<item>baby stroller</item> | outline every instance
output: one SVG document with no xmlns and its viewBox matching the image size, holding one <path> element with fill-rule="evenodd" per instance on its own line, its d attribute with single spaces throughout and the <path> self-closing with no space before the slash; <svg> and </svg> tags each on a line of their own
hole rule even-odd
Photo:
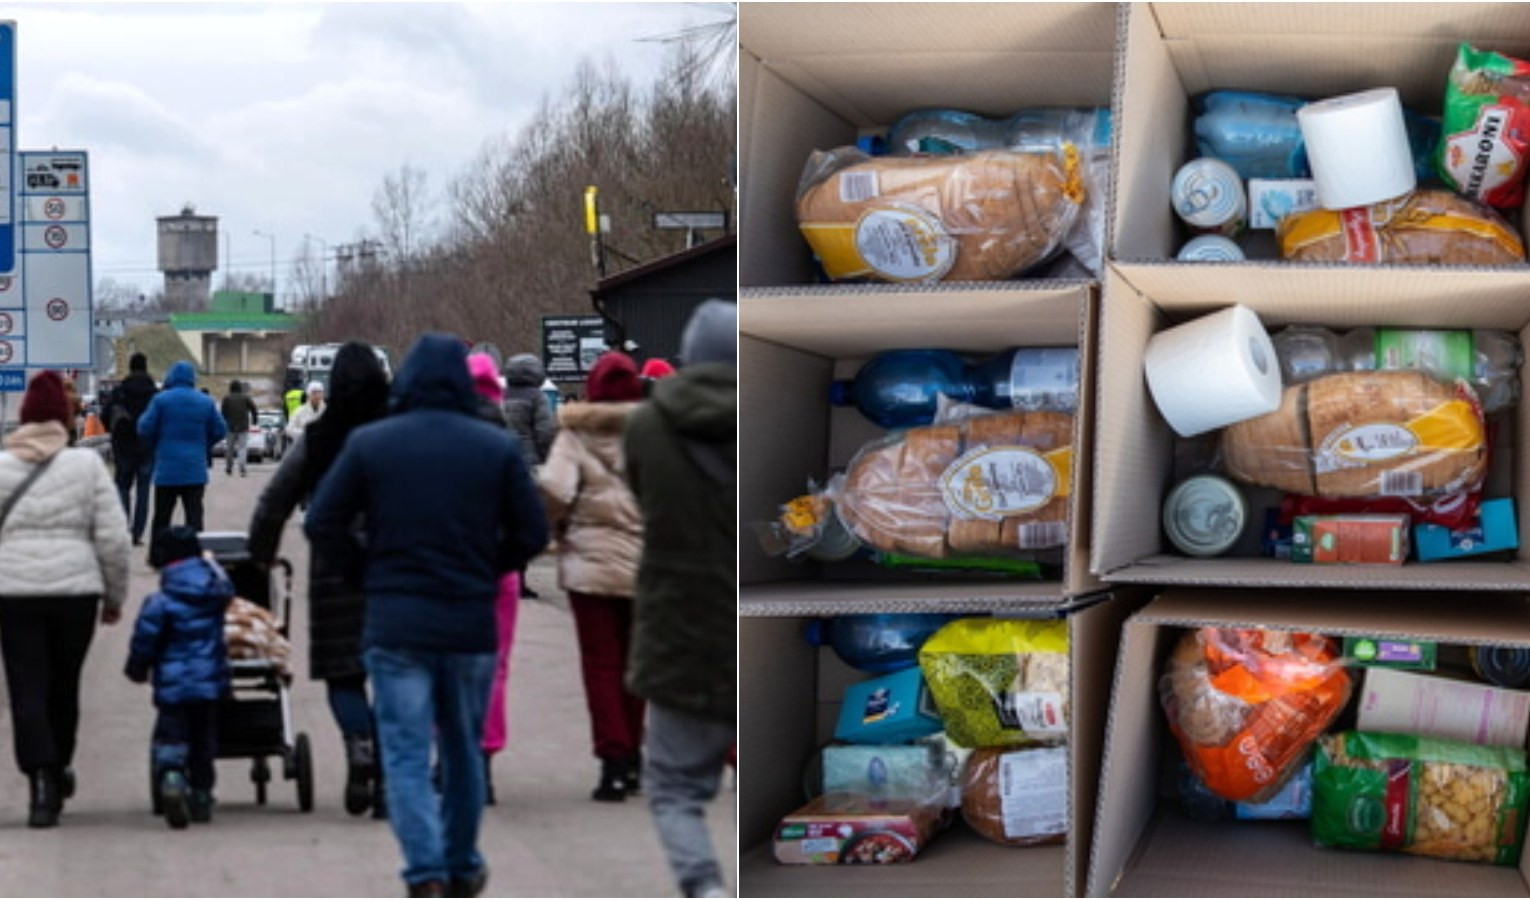
<svg viewBox="0 0 1530 900">
<path fill-rule="evenodd" d="M 255 786 L 256 803 L 265 806 L 272 772 L 268 757 L 280 757 L 284 779 L 296 781 L 299 810 L 311 813 L 314 802 L 312 752 L 307 733 L 294 733 L 287 685 L 277 664 L 264 659 L 229 659 L 231 690 L 218 709 L 218 759 L 252 759 L 250 777 Z M 280 635 L 287 638 L 291 619 L 293 569 L 289 561 L 279 557 L 268 572 L 251 562 L 246 534 L 238 532 L 204 532 L 198 535 L 203 549 L 211 552 L 235 585 L 235 593 L 278 616 Z M 159 780 L 151 761 L 151 795 L 156 816 L 163 812 L 158 790 Z"/>
</svg>

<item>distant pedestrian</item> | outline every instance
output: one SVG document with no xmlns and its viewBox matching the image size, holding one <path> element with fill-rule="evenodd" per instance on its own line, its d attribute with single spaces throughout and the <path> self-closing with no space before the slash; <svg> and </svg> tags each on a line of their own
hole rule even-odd
<svg viewBox="0 0 1530 900">
<path fill-rule="evenodd" d="M 149 514 L 149 491 L 153 476 L 154 456 L 152 447 L 138 438 L 137 423 L 158 390 L 147 370 L 147 360 L 143 353 L 134 353 L 129 362 L 129 374 L 115 389 L 105 411 L 105 423 L 110 434 L 116 482 L 125 514 L 130 515 L 133 546 L 141 546 Z M 136 501 L 132 498 L 136 484 Z"/>
<path fill-rule="evenodd" d="M 519 440 L 523 458 L 533 472 L 546 460 L 557 432 L 557 425 L 550 402 L 542 388 L 547 379 L 542 362 L 534 354 L 517 354 L 507 360 L 504 374 L 506 383 L 502 405 L 506 422 Z M 519 573 L 521 596 L 537 600 L 539 596 L 528 581 L 523 568 Z"/>
<path fill-rule="evenodd" d="M 348 813 L 359 816 L 371 809 L 375 818 L 386 818 L 387 811 L 376 741 L 376 726 L 361 652 L 366 600 L 359 557 L 353 544 L 311 550 L 309 570 L 309 677 L 325 682 L 330 708 L 344 741 L 347 766 L 344 805 Z M 312 497 L 353 430 L 386 416 L 389 388 L 387 376 L 370 345 L 348 341 L 336 354 L 331 379 L 333 394 L 325 415 L 312 423 L 284 459 L 260 497 L 249 525 L 249 550 L 254 563 L 270 565 L 276 557 L 285 524 L 297 506 Z M 351 526 L 358 536 L 365 530 L 358 521 Z"/>
<path fill-rule="evenodd" d="M 234 596 L 234 587 L 227 573 L 215 561 L 203 557 L 196 531 L 178 525 L 154 536 L 151 564 L 160 569 L 160 590 L 146 597 L 136 621 L 124 674 L 132 681 L 143 683 L 153 673 L 153 699 L 158 712 L 152 739 L 153 790 L 157 790 L 167 823 L 174 829 L 211 821 L 218 737 L 218 705 L 230 689 L 225 636 L 225 613 Z"/>
<path fill-rule="evenodd" d="M 638 578 L 635 631 L 627 681 L 632 691 L 650 701 L 646 769 L 650 809 L 676 881 L 687 897 L 729 896 L 704 821 L 703 803 L 715 796 L 736 737 L 736 514 L 737 424 L 736 305 L 713 300 L 700 305 L 683 332 L 680 373 L 655 385 L 653 397 L 632 415 L 626 432 L 627 474 L 645 518 L 644 547 Z"/>
<path fill-rule="evenodd" d="M 315 381 L 307 386 L 307 401 L 291 416 L 287 425 L 287 434 L 293 441 L 302 436 L 306 428 L 325 413 L 325 389 L 322 383 Z"/>
<path fill-rule="evenodd" d="M 650 396 L 654 385 L 658 380 L 675 374 L 675 368 L 662 358 L 655 357 L 646 360 L 639 371 L 643 381 L 644 397 Z"/>
<path fill-rule="evenodd" d="M 259 411 L 253 399 L 244 392 L 240 381 L 234 379 L 230 384 L 229 391 L 221 403 L 220 411 L 229 431 L 225 444 L 225 469 L 227 475 L 232 475 L 237 455 L 237 463 L 241 477 L 247 476 L 248 442 L 250 427 L 258 422 Z"/>
<path fill-rule="evenodd" d="M 491 761 L 506 745 L 508 738 L 506 704 L 509 664 L 518 613 L 520 574 L 512 571 L 501 578 L 496 603 L 496 619 L 498 644 L 495 669 L 481 744 L 484 758 L 487 804 L 496 804 Z M 498 369 L 491 356 L 475 352 L 467 357 L 475 391 L 480 396 L 479 413 L 482 418 L 501 428 L 507 427 L 502 407 L 504 392 Z"/>
<path fill-rule="evenodd" d="M 587 705 L 591 717 L 594 755 L 601 761 L 601 776 L 591 798 L 615 803 L 640 790 L 644 701 L 626 690 L 622 682 L 631 638 L 633 598 L 642 543 L 642 518 L 627 482 L 622 440 L 626 421 L 643 394 L 636 364 L 625 354 L 613 350 L 599 357 L 587 378 L 587 402 L 567 402 L 559 411 L 560 429 L 538 479 L 559 546 L 559 583 L 569 596 L 576 626 Z"/>
<path fill-rule="evenodd" d="M 63 383 L 70 412 L 68 428 L 69 434 L 69 446 L 74 446 L 79 439 L 82 422 L 85 412 L 85 406 L 74 379 L 69 377 L 63 377 Z"/>
<path fill-rule="evenodd" d="M 80 674 L 98 616 L 103 625 L 118 622 L 129 585 L 129 536 L 124 513 L 105 464 L 95 450 L 67 448 L 70 411 L 62 378 L 56 372 L 42 371 L 30 380 L 20 409 L 20 427 L 5 437 L 0 462 L 0 653 L 3 657 L 17 765 L 30 781 L 29 828 L 56 826 L 65 800 L 75 792 L 73 761 L 79 717 Z"/>
<path fill-rule="evenodd" d="M 141 442 L 154 450 L 154 512 L 151 530 L 151 559 L 153 555 L 153 540 L 171 524 L 177 501 L 183 506 L 186 526 L 199 533 L 204 527 L 204 497 L 208 476 L 204 461 L 215 443 L 226 435 L 227 427 L 211 398 L 195 389 L 195 370 L 189 361 L 181 360 L 172 365 L 164 380 L 164 389 L 155 395 L 138 422 L 138 434 Z"/>
<path fill-rule="evenodd" d="M 506 432 L 479 419 L 463 341 L 447 335 L 427 334 L 410 350 L 393 387 L 394 415 L 352 432 L 316 494 L 304 527 L 318 553 L 364 553 L 367 602 L 363 653 L 373 685 L 388 791 L 389 816 L 407 863 L 402 874 L 412 896 L 478 896 L 489 876 L 476 844 L 485 791 L 480 744 L 496 658 L 495 602 L 501 578 L 546 546 L 546 518 L 519 450 Z M 441 772 L 441 791 L 431 786 L 431 744 L 435 743 Z M 357 547 L 351 524 L 365 511 L 365 551 Z"/>
</svg>

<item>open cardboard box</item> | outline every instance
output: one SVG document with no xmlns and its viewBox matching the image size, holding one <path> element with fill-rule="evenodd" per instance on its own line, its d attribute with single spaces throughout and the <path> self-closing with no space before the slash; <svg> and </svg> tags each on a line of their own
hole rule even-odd
<svg viewBox="0 0 1530 900">
<path fill-rule="evenodd" d="M 805 803 L 802 773 L 816 751 L 831 739 L 844 686 L 869 677 L 845 666 L 829 648 L 813 649 L 802 636 L 804 617 L 741 618 L 740 627 L 740 850 L 740 896 L 1075 896 L 1082 887 L 1091 833 L 1100 748 L 1116 644 L 1123 619 L 1146 598 L 1131 591 L 1068 613 L 1071 658 L 1070 831 L 1067 845 L 1013 848 L 987 842 L 959 820 L 910 863 L 884 866 L 788 866 L 775 863 L 770 844 L 778 821 Z"/>
<path fill-rule="evenodd" d="M 1141 360 L 1153 333 L 1238 302 L 1252 308 L 1270 332 L 1298 323 L 1342 329 L 1364 326 L 1501 329 L 1518 335 L 1522 345 L 1530 345 L 1530 276 L 1521 271 L 1286 266 L 1277 262 L 1237 266 L 1143 265 L 1122 263 L 1107 274 L 1099 340 L 1095 475 L 1091 569 L 1109 582 L 1200 585 L 1530 591 L 1530 518 L 1524 501 L 1530 497 L 1530 418 L 1520 409 L 1500 420 L 1506 432 L 1493 448 L 1502 486 L 1490 478 L 1488 498 L 1512 493 L 1516 500 L 1521 548 L 1509 562 L 1469 559 L 1389 566 L 1307 565 L 1256 557 L 1190 558 L 1176 553 L 1161 527 L 1162 503 L 1171 486 L 1175 437 L 1150 397 Z M 1252 507 L 1253 528 L 1263 521 L 1263 509 Z M 1528 366 L 1521 371 L 1521 390 L 1525 391 Z"/>
<path fill-rule="evenodd" d="M 1002 608 L 1059 607 L 1099 586 L 1088 572 L 1087 528 L 1088 464 L 1073 465 L 1069 537 L 1061 581 L 1032 581 L 998 575 L 923 575 L 853 563 L 821 564 L 768 557 L 754 537 L 753 524 L 773 521 L 783 503 L 805 492 L 810 478 L 823 485 L 832 471 L 841 471 L 863 445 L 883 434 L 852 407 L 831 407 L 828 398 L 832 379 L 852 376 L 862 362 L 878 351 L 899 348 L 939 347 L 981 355 L 1021 346 L 1080 346 L 1080 411 L 1075 418 L 1074 459 L 1091 460 L 1088 427 L 1094 398 L 1092 336 L 1095 302 L 1092 287 L 1078 282 L 953 288 L 809 288 L 743 291 L 740 307 L 740 602 L 742 615 L 829 615 L 859 612 L 989 611 Z"/>
<path fill-rule="evenodd" d="M 1384 86 L 1396 87 L 1405 107 L 1425 115 L 1440 116 L 1449 72 L 1461 41 L 1522 59 L 1530 58 L 1530 6 L 1516 3 L 1225 3 L 1131 3 L 1125 28 L 1121 88 L 1115 100 L 1116 154 L 1114 206 L 1107 240 L 1110 259 L 1134 262 L 1171 260 L 1191 235 L 1172 210 L 1169 187 L 1178 168 L 1196 156 L 1191 98 L 1210 90 L 1242 90 L 1291 95 L 1316 100 Z M 1278 259 L 1271 232 L 1255 232 L 1246 242 L 1259 255 Z M 1200 263 L 1219 268 L 1244 268 L 1244 263 Z M 1523 232 L 1524 221 L 1511 213 Z"/>
<path fill-rule="evenodd" d="M 1110 106 L 1112 99 L 1118 10 L 1110 3 L 746 3 L 740 7 L 740 100 L 741 232 L 740 286 L 814 284 L 816 268 L 809 248 L 798 229 L 794 211 L 797 184 L 811 152 L 853 144 L 862 132 L 883 131 L 906 113 L 922 107 L 950 107 L 999 118 L 1036 106 Z"/>
<path fill-rule="evenodd" d="M 1530 860 L 1522 855 L 1519 867 L 1459 863 L 1395 854 L 1369 853 L 1313 848 L 1306 823 L 1253 822 L 1202 824 L 1189 820 L 1159 790 L 1161 765 L 1178 750 L 1159 704 L 1157 679 L 1181 629 L 1203 626 L 1265 627 L 1333 635 L 1373 635 L 1470 645 L 1530 646 L 1530 601 L 1523 597 L 1204 590 L 1177 590 L 1163 593 L 1124 624 L 1107 728 L 1087 889 L 1088 896 L 1480 896 L 1530 896 Z"/>
</svg>

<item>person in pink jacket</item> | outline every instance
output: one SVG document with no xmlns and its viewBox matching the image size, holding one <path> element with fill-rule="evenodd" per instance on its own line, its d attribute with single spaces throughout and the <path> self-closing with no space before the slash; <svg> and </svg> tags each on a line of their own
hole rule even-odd
<svg viewBox="0 0 1530 900">
<path fill-rule="evenodd" d="M 509 661 L 516 625 L 520 587 L 519 572 L 509 572 L 502 577 L 496 604 L 496 616 L 498 633 L 496 666 L 481 744 L 484 757 L 488 805 L 496 803 L 492 775 L 492 758 L 506 746 L 508 736 L 506 703 Z M 475 389 L 484 402 L 480 404 L 480 414 L 485 420 L 508 429 L 501 407 L 504 391 L 498 367 L 490 356 L 480 353 L 468 355 L 467 361 Z"/>
</svg>

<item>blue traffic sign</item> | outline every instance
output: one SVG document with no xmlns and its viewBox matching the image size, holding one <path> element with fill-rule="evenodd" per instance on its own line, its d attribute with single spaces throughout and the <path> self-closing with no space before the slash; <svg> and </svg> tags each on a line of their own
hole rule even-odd
<svg viewBox="0 0 1530 900">
<path fill-rule="evenodd" d="M 16 27 L 14 22 L 0 22 L 0 273 L 12 272 L 16 267 L 16 188 L 15 184 L 16 162 L 15 146 L 17 61 L 16 48 Z"/>
<path fill-rule="evenodd" d="M 0 369 L 0 392 L 24 392 L 26 385 L 26 375 L 24 369 Z"/>
</svg>

